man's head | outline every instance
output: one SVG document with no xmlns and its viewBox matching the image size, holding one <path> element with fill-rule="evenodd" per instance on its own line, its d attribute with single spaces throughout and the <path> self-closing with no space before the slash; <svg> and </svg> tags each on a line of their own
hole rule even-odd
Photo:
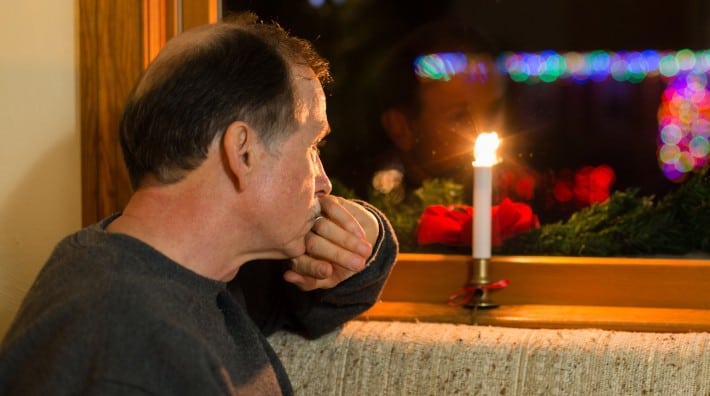
<svg viewBox="0 0 710 396">
<path fill-rule="evenodd" d="M 169 41 L 140 79 L 128 100 L 120 126 L 121 145 L 133 188 L 139 188 L 147 177 L 158 183 L 171 183 L 182 179 L 186 173 L 200 165 L 205 158 L 210 144 L 223 133 L 233 121 L 242 120 L 249 123 L 258 133 L 263 143 L 269 145 L 293 132 L 296 127 L 297 99 L 294 92 L 294 67 L 300 65 L 312 70 L 319 81 L 325 82 L 330 79 L 327 62 L 318 55 L 307 41 L 292 37 L 276 25 L 258 23 L 254 14 L 244 14 L 232 21 L 200 27 L 186 32 Z"/>
<path fill-rule="evenodd" d="M 327 64 L 306 41 L 292 37 L 276 25 L 257 23 L 253 14 L 236 20 L 200 27 L 178 35 L 167 44 L 139 81 L 128 101 L 121 125 L 121 145 L 132 182 L 139 197 L 154 196 L 160 200 L 173 202 L 173 210 L 192 216 L 203 216 L 199 223 L 210 224 L 203 232 L 237 234 L 247 247 L 247 259 L 297 257 L 305 252 L 305 238 L 320 213 L 319 198 L 330 193 L 331 187 L 319 157 L 318 145 L 329 132 L 322 82 L 330 78 Z"/>
<path fill-rule="evenodd" d="M 467 27 L 461 26 L 451 21 L 438 21 L 421 27 L 405 38 L 395 49 L 387 64 L 385 75 L 392 77 L 381 96 L 381 120 L 383 128 L 399 152 L 406 166 L 407 177 L 420 181 L 427 177 L 444 177 L 463 169 L 470 169 L 473 143 L 478 133 L 500 128 L 502 117 L 503 84 L 496 67 L 492 49 L 482 37 Z"/>
</svg>

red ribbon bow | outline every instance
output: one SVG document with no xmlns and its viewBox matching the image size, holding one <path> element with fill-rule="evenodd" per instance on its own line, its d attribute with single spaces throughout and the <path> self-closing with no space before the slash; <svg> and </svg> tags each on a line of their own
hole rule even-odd
<svg viewBox="0 0 710 396">
<path fill-rule="evenodd" d="M 448 297 L 448 305 L 453 306 L 460 306 L 465 305 L 472 301 L 476 297 L 481 296 L 485 291 L 501 289 L 507 287 L 510 283 L 508 279 L 501 280 L 480 285 L 468 285 L 463 287 L 453 294 Z"/>
</svg>

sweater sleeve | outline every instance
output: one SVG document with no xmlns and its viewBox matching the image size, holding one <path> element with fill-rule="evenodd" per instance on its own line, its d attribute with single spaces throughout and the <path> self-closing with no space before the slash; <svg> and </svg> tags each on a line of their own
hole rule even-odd
<svg viewBox="0 0 710 396">
<path fill-rule="evenodd" d="M 306 292 L 283 280 L 283 272 L 288 268 L 288 261 L 257 261 L 248 263 L 241 268 L 237 276 L 229 285 L 230 290 L 239 296 L 244 302 L 251 317 L 267 336 L 280 329 L 288 329 L 300 333 L 309 338 L 316 338 L 333 330 L 370 308 L 378 299 L 396 260 L 398 249 L 398 243 L 392 227 L 386 217 L 375 207 L 363 201 L 356 201 L 374 214 L 378 221 L 380 231 L 366 269 L 342 282 L 334 288 L 317 290 Z"/>
</svg>

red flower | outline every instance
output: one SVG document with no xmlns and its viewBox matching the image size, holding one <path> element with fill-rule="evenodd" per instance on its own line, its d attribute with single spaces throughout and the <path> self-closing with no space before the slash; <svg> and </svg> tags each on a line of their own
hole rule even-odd
<svg viewBox="0 0 710 396">
<path fill-rule="evenodd" d="M 449 206 L 437 205 L 431 205 L 426 208 L 419 221 L 416 229 L 417 241 L 418 245 L 425 245 L 439 243 L 454 246 L 462 246 L 471 245 L 472 241 L 464 239 L 463 231 L 463 227 L 466 223 L 470 224 L 473 213 L 472 207 L 463 205 L 453 205 Z M 469 237 L 471 232 L 469 229 Z"/>
<path fill-rule="evenodd" d="M 519 197 L 524 200 L 532 200 L 534 195 L 535 185 L 536 184 L 535 179 L 532 175 L 524 175 L 516 182 L 515 187 L 515 191 L 518 196 Z"/>
<path fill-rule="evenodd" d="M 474 210 L 471 206 L 461 205 L 444 206 L 440 205 L 432 205 L 426 208 L 419 221 L 416 229 L 417 243 L 423 245 L 438 243 L 453 246 L 472 246 L 472 226 Z M 492 224 L 492 246 L 497 247 L 501 246 L 504 240 L 518 235 L 532 228 L 536 228 L 540 226 L 537 216 L 533 214 L 531 207 L 524 203 L 514 202 L 506 198 L 499 204 L 491 208 Z"/>
<path fill-rule="evenodd" d="M 574 195 L 572 189 L 572 184 L 566 181 L 558 180 L 555 184 L 553 188 L 553 195 L 556 200 L 563 203 L 571 201 Z"/>
<path fill-rule="evenodd" d="M 533 214 L 532 209 L 529 205 L 519 202 L 513 202 L 506 198 L 499 205 L 492 207 L 492 244 L 494 247 L 501 246 L 505 240 L 523 233 L 532 228 L 539 228 L 540 224 L 537 216 Z"/>
<path fill-rule="evenodd" d="M 526 169 L 520 168 L 501 168 L 497 174 L 495 185 L 501 196 L 506 197 L 514 197 L 526 201 L 532 200 L 534 196 L 537 183 L 535 174 Z"/>
<path fill-rule="evenodd" d="M 609 197 L 609 190 L 615 179 L 615 174 L 612 168 L 606 165 L 602 165 L 597 167 L 586 166 L 577 171 L 575 178 L 575 186 L 574 191 L 576 200 L 579 206 L 587 206 L 594 203 L 598 203 L 606 201 Z"/>
<path fill-rule="evenodd" d="M 560 203 L 565 203 L 573 201 L 577 207 L 585 207 L 591 204 L 603 202 L 609 198 L 611 185 L 615 182 L 615 174 L 612 168 L 607 165 L 602 165 L 595 167 L 589 166 L 585 166 L 576 171 L 573 177 L 568 170 L 561 171 L 552 189 L 552 194 L 555 200 Z"/>
</svg>

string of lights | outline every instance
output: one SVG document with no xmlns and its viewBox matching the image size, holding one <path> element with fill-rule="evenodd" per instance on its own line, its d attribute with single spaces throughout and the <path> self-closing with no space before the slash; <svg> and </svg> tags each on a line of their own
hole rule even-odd
<svg viewBox="0 0 710 396">
<path fill-rule="evenodd" d="M 710 50 L 694 51 L 683 49 L 678 51 L 657 51 L 653 50 L 622 52 L 593 51 L 585 53 L 571 52 L 560 54 L 553 51 L 546 51 L 539 53 L 505 53 L 498 58 L 498 68 L 514 81 L 525 83 L 549 83 L 562 79 L 570 79 L 580 83 L 605 81 L 610 78 L 619 82 L 641 83 L 647 77 L 660 77 L 669 81 L 662 96 L 658 114 L 658 159 L 660 168 L 669 180 L 680 181 L 688 174 L 707 165 L 710 151 L 710 92 L 707 85 L 710 71 Z"/>
<path fill-rule="evenodd" d="M 710 50 L 696 51 L 684 49 L 677 51 L 658 51 L 654 50 L 609 52 L 600 50 L 588 52 L 569 52 L 562 54 L 550 50 L 537 53 L 504 53 L 497 58 L 497 66 L 500 72 L 508 75 L 511 80 L 527 84 L 550 83 L 568 78 L 578 83 L 601 82 L 611 78 L 617 82 L 639 83 L 650 77 L 660 77 L 668 81 L 661 99 L 658 114 L 658 159 L 660 168 L 669 180 L 680 181 L 688 174 L 707 165 L 710 154 L 710 91 L 708 87 L 708 75 L 710 71 Z M 419 78 L 443 81 L 449 81 L 454 75 L 465 73 L 470 79 L 484 81 L 490 76 L 484 63 L 472 56 L 461 53 L 438 53 L 419 56 L 414 63 L 414 71 Z"/>
<path fill-rule="evenodd" d="M 649 77 L 661 76 L 671 78 L 680 74 L 693 73 L 707 74 L 710 70 L 710 50 L 694 51 L 687 49 L 676 51 L 659 51 L 655 50 L 610 52 L 601 50 L 586 52 L 572 52 L 560 53 L 553 51 L 543 51 L 539 53 L 509 52 L 500 55 L 497 60 L 498 68 L 514 81 L 531 83 L 544 82 L 550 83 L 562 79 L 570 79 L 580 82 L 594 81 L 599 82 L 611 78 L 620 82 L 638 83 Z"/>
</svg>

